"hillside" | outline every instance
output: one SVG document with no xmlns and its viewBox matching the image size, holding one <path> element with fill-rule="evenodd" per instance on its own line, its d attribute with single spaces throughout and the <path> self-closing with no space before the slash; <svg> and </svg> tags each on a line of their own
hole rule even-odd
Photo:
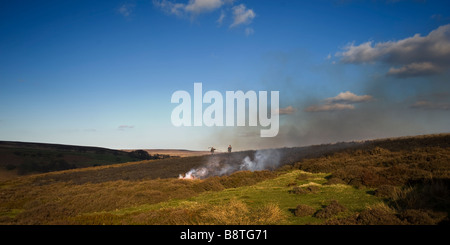
<svg viewBox="0 0 450 245">
<path fill-rule="evenodd" d="M 450 209 L 450 134 L 441 134 L 376 140 L 363 142 L 352 142 L 293 148 L 272 149 L 264 151 L 251 151 L 222 154 L 134 162 L 61 171 L 27 176 L 0 182 L 0 224 L 7 224 L 440 224 L 448 222 Z M 253 171 L 245 163 L 274 163 L 265 167 L 270 170 Z M 206 168 L 206 174 L 191 180 L 178 179 L 195 170 L 203 173 Z"/>
<path fill-rule="evenodd" d="M 211 153 L 208 151 L 197 151 L 178 149 L 139 149 L 145 151 L 151 155 L 158 155 L 156 154 L 163 155 L 167 155 L 177 157 L 185 157 L 196 156 L 207 155 Z M 124 150 L 122 151 L 128 152 L 135 151 L 133 150 Z"/>
<path fill-rule="evenodd" d="M 94 166 L 108 165 L 136 161 L 152 159 L 158 159 L 168 157 L 168 155 L 160 154 L 149 154 L 135 150 L 131 151 L 123 151 L 97 147 L 77 146 L 56 144 L 34 143 L 22 142 L 0 141 L 0 179 L 9 179 L 16 176 L 37 173 L 41 173 Z"/>
</svg>

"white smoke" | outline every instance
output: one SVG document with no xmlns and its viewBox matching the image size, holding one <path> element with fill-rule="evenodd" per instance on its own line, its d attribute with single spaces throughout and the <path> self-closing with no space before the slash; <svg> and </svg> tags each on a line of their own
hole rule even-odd
<svg viewBox="0 0 450 245">
<path fill-rule="evenodd" d="M 241 170 L 246 170 L 255 171 L 271 169 L 272 170 L 279 166 L 280 159 L 280 155 L 279 151 L 275 150 L 260 150 L 255 152 L 254 160 L 251 160 L 248 156 L 244 158 L 240 167 Z"/>
<path fill-rule="evenodd" d="M 180 174 L 178 179 L 203 179 L 212 176 L 219 176 L 228 175 L 234 172 L 241 170 L 257 171 L 264 170 L 272 170 L 279 166 L 281 157 L 279 151 L 274 149 L 270 149 L 268 150 L 259 150 L 254 153 L 253 159 L 247 156 L 243 160 L 237 161 L 230 160 L 230 156 L 228 156 L 228 161 L 226 161 L 226 157 L 220 158 L 220 156 L 212 156 L 206 165 L 202 167 L 188 171 L 184 176 Z"/>
</svg>

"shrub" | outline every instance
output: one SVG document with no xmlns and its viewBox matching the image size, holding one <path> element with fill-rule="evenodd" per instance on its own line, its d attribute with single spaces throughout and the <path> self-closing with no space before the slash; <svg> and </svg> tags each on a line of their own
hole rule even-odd
<svg viewBox="0 0 450 245">
<path fill-rule="evenodd" d="M 303 204 L 299 204 L 294 211 L 294 215 L 298 217 L 302 217 L 312 215 L 315 213 L 315 209 L 310 206 Z"/>
<path fill-rule="evenodd" d="M 309 185 L 311 186 L 303 187 L 295 186 L 291 191 L 290 189 L 289 193 L 294 194 L 301 194 L 316 193 L 320 189 L 319 187 L 314 185 Z"/>
<path fill-rule="evenodd" d="M 374 208 L 369 208 L 361 212 L 358 216 L 356 220 L 356 223 L 362 225 L 399 225 L 404 224 L 393 212 L 393 211 L 387 208 L 381 207 L 372 207 Z"/>
<path fill-rule="evenodd" d="M 337 178 L 342 180 L 346 183 L 354 186 L 359 187 L 363 185 L 373 187 L 385 184 L 388 182 L 386 178 L 378 174 L 375 168 L 356 165 L 350 165 L 341 168 L 332 173 L 331 178 Z"/>
<path fill-rule="evenodd" d="M 395 208 L 399 210 L 414 209 L 431 209 L 439 211 L 448 211 L 450 204 L 450 193 L 449 189 L 450 185 L 449 181 L 439 180 L 432 180 L 427 183 L 417 184 L 413 186 L 405 187 L 394 192 L 392 197 L 390 201 Z"/>
<path fill-rule="evenodd" d="M 318 211 L 314 214 L 314 217 L 323 219 L 327 219 L 341 212 L 345 212 L 347 209 L 336 201 L 337 200 L 332 200 L 331 203 L 324 208 Z"/>
</svg>

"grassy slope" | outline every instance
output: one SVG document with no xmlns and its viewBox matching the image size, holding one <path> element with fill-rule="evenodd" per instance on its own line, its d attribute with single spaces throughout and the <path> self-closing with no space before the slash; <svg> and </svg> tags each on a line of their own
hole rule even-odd
<svg viewBox="0 0 450 245">
<path fill-rule="evenodd" d="M 157 160 L 73 170 L 21 177 L 13 180 L 0 182 L 0 224 L 311 224 L 325 223 L 362 224 L 389 224 L 407 222 L 415 224 L 435 224 L 448 218 L 450 205 L 448 182 L 450 178 L 450 135 L 439 135 L 377 141 L 356 148 L 340 147 L 338 151 L 319 150 L 320 154 L 311 154 L 306 158 L 303 150 L 315 148 L 285 149 L 283 163 L 289 164 L 276 171 L 238 172 L 229 176 L 213 177 L 202 180 L 188 181 L 172 178 L 194 167 L 198 167 L 208 161 L 209 156 Z M 305 204 L 317 211 L 330 204 L 332 200 L 336 200 L 348 209 L 328 219 L 320 219 L 311 214 L 304 217 L 296 217 L 292 211 L 300 204 Z M 302 186 L 306 184 L 319 186 L 317 193 L 295 194 L 288 192 L 296 186 Z M 387 195 L 373 195 L 384 188 L 388 189 Z M 248 153 L 238 153 L 236 159 L 241 157 Z"/>
<path fill-rule="evenodd" d="M 107 217 L 114 220 L 113 224 L 131 223 L 136 224 L 159 224 L 152 221 L 161 222 L 167 224 L 178 224 L 181 220 L 181 224 L 241 224 L 254 223 L 268 215 L 259 211 L 267 205 L 272 204 L 280 210 L 276 212 L 276 219 L 270 220 L 275 224 L 316 224 L 321 223 L 325 220 L 310 216 L 302 217 L 297 217 L 292 214 L 293 209 L 300 204 L 305 204 L 319 210 L 324 206 L 328 205 L 331 200 L 336 200 L 348 208 L 348 212 L 340 213 L 339 218 L 355 212 L 359 212 L 371 205 L 378 203 L 381 199 L 367 193 L 370 189 L 357 189 L 347 185 L 323 185 L 326 181 L 327 174 L 308 174 L 308 178 L 300 180 L 295 180 L 298 175 L 305 172 L 298 170 L 283 173 L 277 178 L 264 181 L 251 186 L 247 186 L 226 189 L 221 191 L 210 191 L 188 199 L 176 199 L 151 205 L 147 204 L 108 212 L 85 214 L 77 218 L 77 222 L 91 224 L 106 222 L 100 217 Z M 212 218 L 198 213 L 196 217 L 191 216 L 189 220 L 174 219 L 171 215 L 179 215 L 185 209 L 201 209 L 205 214 L 209 212 L 204 210 L 214 210 L 215 207 L 223 208 L 228 211 L 221 217 Z M 321 189 L 316 193 L 298 195 L 289 193 L 292 183 L 302 186 L 317 185 Z M 229 212 L 225 207 L 234 205 L 238 206 L 240 212 L 251 211 L 246 215 L 253 216 L 253 219 L 242 219 L 233 212 Z M 166 214 L 165 220 L 139 219 L 140 215 L 151 216 L 152 213 L 157 214 L 158 212 Z"/>
</svg>

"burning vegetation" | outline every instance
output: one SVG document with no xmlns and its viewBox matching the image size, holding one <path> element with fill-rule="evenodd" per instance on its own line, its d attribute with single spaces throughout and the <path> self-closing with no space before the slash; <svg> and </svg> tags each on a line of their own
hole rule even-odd
<svg viewBox="0 0 450 245">
<path fill-rule="evenodd" d="M 206 163 L 201 167 L 192 169 L 183 175 L 179 174 L 179 179 L 191 180 L 196 179 L 202 179 L 214 176 L 219 176 L 228 175 L 237 171 L 242 171 L 246 170 L 250 171 L 273 170 L 277 168 L 280 164 L 281 156 L 281 152 L 276 149 L 270 149 L 266 150 L 259 150 L 255 152 L 247 152 L 248 154 L 243 157 L 243 154 L 235 155 L 229 154 L 231 153 L 213 155 L 208 158 Z"/>
</svg>

